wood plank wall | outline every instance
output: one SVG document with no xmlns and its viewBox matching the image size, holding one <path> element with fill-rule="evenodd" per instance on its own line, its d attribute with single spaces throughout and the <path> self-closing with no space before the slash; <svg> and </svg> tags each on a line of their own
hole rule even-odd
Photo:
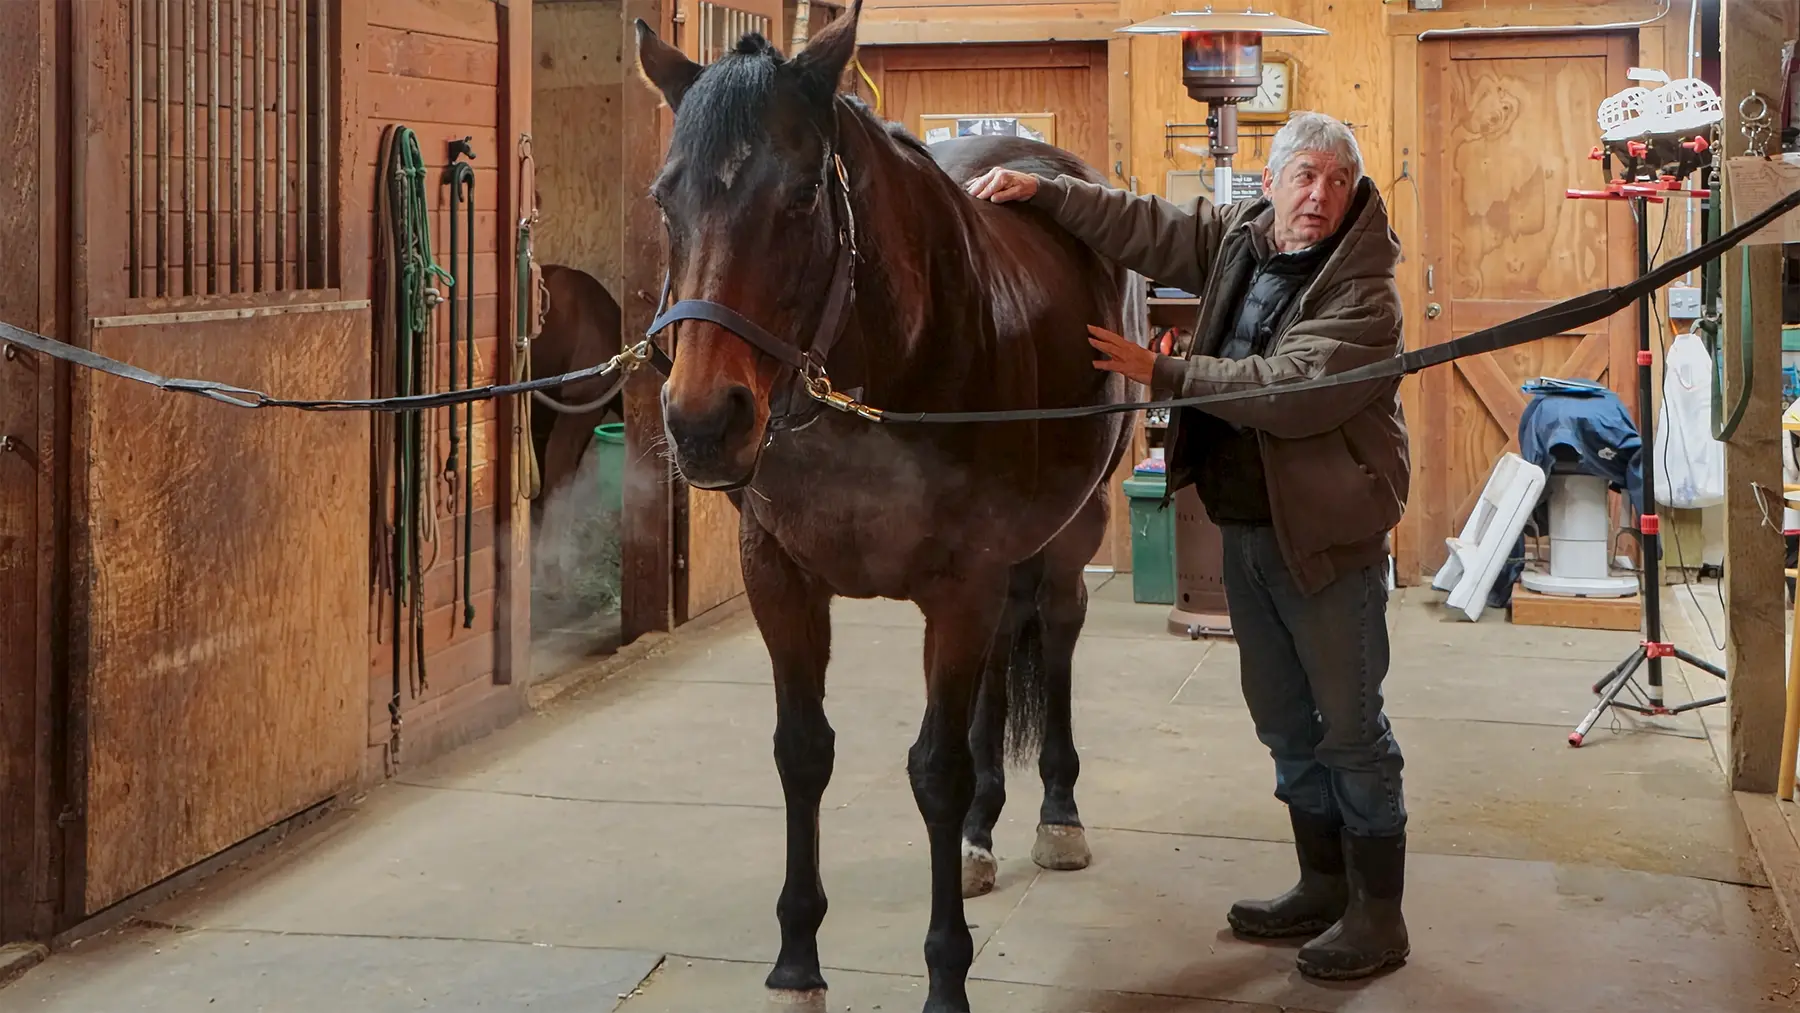
<svg viewBox="0 0 1800 1013">
<path fill-rule="evenodd" d="M 475 153 L 474 320 L 477 384 L 493 382 L 503 319 L 501 276 L 510 271 L 510 214 L 500 212 L 502 169 L 516 163 L 515 144 L 502 142 L 505 94 L 502 18 L 508 8 L 485 0 L 368 0 L 367 134 L 364 161 L 372 186 L 381 133 L 390 123 L 403 123 L 416 132 L 427 171 L 426 195 L 434 256 L 442 267 L 449 264 L 450 191 L 444 181 L 449 141 L 468 137 Z M 462 627 L 461 519 L 450 514 L 452 500 L 444 483 L 438 483 L 439 549 L 425 579 L 427 688 L 415 697 L 410 686 L 402 686 L 402 757 L 409 764 L 487 729 L 516 711 L 522 698 L 516 687 L 497 685 L 497 629 L 496 478 L 500 474 L 495 402 L 482 402 L 475 408 L 472 585 L 476 616 L 472 629 Z M 370 761 L 377 771 L 388 740 L 392 668 L 384 591 L 375 591 L 371 609 L 369 732 Z M 439 305 L 435 320 L 440 387 L 447 382 L 449 323 L 446 305 Z M 448 437 L 448 412 L 434 412 L 441 455 Z"/>
<path fill-rule="evenodd" d="M 625 72 L 622 17 L 619 0 L 585 0 L 539 5 L 535 13 L 533 48 L 534 148 L 541 220 L 534 235 L 534 252 L 539 263 L 573 266 L 596 277 L 616 300 L 621 300 L 623 245 L 621 240 L 620 105 Z"/>
</svg>

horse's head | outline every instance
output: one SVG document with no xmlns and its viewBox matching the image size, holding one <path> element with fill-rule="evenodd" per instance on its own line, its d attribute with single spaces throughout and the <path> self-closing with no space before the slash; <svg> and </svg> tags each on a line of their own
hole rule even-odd
<svg viewBox="0 0 1800 1013">
<path fill-rule="evenodd" d="M 637 23 L 638 67 L 676 113 L 668 157 L 650 191 L 662 210 L 668 237 L 671 286 L 677 300 L 702 300 L 728 308 L 758 325 L 787 352 L 811 347 L 822 318 L 840 245 L 839 221 L 845 209 L 836 174 L 828 162 L 837 135 L 836 90 L 854 48 L 860 0 L 849 13 L 816 35 L 801 55 L 787 61 L 759 35 L 746 35 L 732 50 L 704 68 L 658 38 L 642 20 Z M 752 480 L 771 419 L 773 398 L 788 386 L 792 371 L 775 356 L 710 320 L 684 319 L 669 325 L 679 349 L 663 394 L 664 423 L 682 474 L 695 488 L 738 488 Z"/>
</svg>

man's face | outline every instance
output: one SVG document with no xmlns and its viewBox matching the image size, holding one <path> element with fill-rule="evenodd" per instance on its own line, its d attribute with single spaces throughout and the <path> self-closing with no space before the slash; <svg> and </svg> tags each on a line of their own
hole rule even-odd
<svg viewBox="0 0 1800 1013">
<path fill-rule="evenodd" d="M 1283 168 L 1279 178 L 1272 177 L 1268 169 L 1264 169 L 1264 187 L 1272 201 L 1275 215 L 1269 238 L 1281 252 L 1291 252 L 1309 247 L 1334 233 L 1346 215 L 1356 183 L 1351 168 L 1331 152 L 1306 150 L 1296 153 Z"/>
</svg>

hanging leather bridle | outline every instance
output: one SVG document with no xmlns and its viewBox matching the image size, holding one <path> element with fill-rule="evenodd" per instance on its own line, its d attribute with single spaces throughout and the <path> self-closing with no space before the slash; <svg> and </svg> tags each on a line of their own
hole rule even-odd
<svg viewBox="0 0 1800 1013">
<path fill-rule="evenodd" d="M 833 389 L 826 366 L 846 327 L 854 300 L 854 272 L 859 255 L 849 173 L 834 143 L 824 144 L 822 180 L 837 229 L 838 247 L 826 300 L 811 342 L 803 348 L 782 339 L 725 304 L 703 299 L 684 299 L 669 305 L 673 275 L 666 271 L 658 307 L 665 307 L 646 329 L 649 363 L 666 378 L 671 374 L 674 360 L 655 343 L 656 335 L 681 319 L 705 321 L 721 327 L 782 364 L 789 377 L 779 399 L 772 393 L 767 433 L 770 440 L 781 431 L 797 431 L 814 422 L 823 406 L 861 413 L 858 388 L 842 392 Z"/>
</svg>

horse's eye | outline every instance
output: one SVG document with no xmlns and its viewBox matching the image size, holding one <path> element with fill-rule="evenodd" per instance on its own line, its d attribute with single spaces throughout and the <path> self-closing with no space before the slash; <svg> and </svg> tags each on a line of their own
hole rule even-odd
<svg viewBox="0 0 1800 1013">
<path fill-rule="evenodd" d="M 820 189 L 820 184 L 815 181 L 803 185 L 795 191 L 790 205 L 791 209 L 799 211 L 809 210 L 815 205 Z"/>
</svg>

